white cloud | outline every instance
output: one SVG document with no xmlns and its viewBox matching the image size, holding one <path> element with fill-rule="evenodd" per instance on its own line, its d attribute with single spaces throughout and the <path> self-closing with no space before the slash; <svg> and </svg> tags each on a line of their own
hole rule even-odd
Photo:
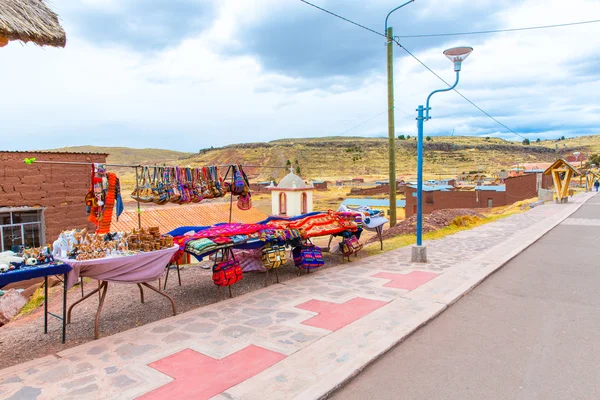
<svg viewBox="0 0 600 400">
<path fill-rule="evenodd" d="M 209 27 L 168 47 L 150 52 L 138 52 L 117 43 L 99 45 L 78 34 L 77 21 L 64 20 L 65 28 L 73 32 L 65 49 L 48 49 L 14 43 L 0 50 L 5 95 L 0 101 L 3 117 L 0 148 L 25 149 L 87 144 L 169 148 L 188 150 L 239 142 L 340 134 L 355 135 L 386 135 L 386 107 L 385 48 L 381 46 L 381 70 L 366 71 L 358 79 L 341 76 L 319 80 L 267 70 L 259 57 L 245 52 L 239 27 L 248 24 L 268 24 L 274 13 L 291 10 L 295 6 L 275 0 L 226 0 L 217 2 L 216 17 Z M 508 126 L 530 138 L 591 133 L 600 122 L 596 94 L 600 89 L 600 75 L 595 68 L 600 52 L 592 38 L 600 35 L 600 23 L 573 27 L 469 37 L 443 38 L 414 54 L 448 81 L 454 80 L 451 63 L 440 54 L 443 49 L 457 44 L 476 43 L 475 52 L 465 62 L 458 89 Z M 477 6 L 491 11 L 488 23 L 503 27 L 518 27 L 586 20 L 600 14 L 600 5 L 597 1 L 575 0 L 569 2 L 528 0 L 518 4 L 489 2 Z M 432 120 L 426 123 L 427 134 L 446 134 L 456 129 L 457 134 L 514 137 L 453 93 L 442 93 L 433 98 Z M 432 90 L 443 87 L 440 81 L 396 46 L 397 133 L 416 132 L 414 110 Z M 419 12 L 425 16 L 434 9 L 460 20 L 467 17 L 469 10 L 464 0 L 417 2 L 410 7 L 423 7 Z M 79 5 L 113 10 L 120 2 L 104 0 L 89 0 Z M 59 14 L 69 8 L 67 0 L 56 1 Z M 409 48 L 416 42 L 407 39 L 402 42 Z M 437 32 L 436 26 L 430 26 L 429 32 Z M 338 12 L 344 8 L 335 2 Z"/>
</svg>

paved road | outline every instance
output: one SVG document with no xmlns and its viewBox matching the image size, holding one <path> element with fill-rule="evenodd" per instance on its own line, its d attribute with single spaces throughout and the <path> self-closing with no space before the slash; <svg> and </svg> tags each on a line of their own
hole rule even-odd
<svg viewBox="0 0 600 400">
<path fill-rule="evenodd" d="M 339 400 L 479 399 L 600 399 L 600 196 L 595 196 L 568 219 L 458 302 L 438 318 L 384 356 L 331 398 Z"/>
</svg>

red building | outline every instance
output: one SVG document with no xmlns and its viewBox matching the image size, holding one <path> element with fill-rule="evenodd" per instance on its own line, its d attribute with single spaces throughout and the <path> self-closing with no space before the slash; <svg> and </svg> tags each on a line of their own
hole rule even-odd
<svg viewBox="0 0 600 400">
<path fill-rule="evenodd" d="M 553 186 L 551 177 L 540 174 L 529 174 L 505 179 L 505 185 L 495 186 L 480 186 L 471 191 L 441 190 L 424 186 L 423 199 L 423 214 L 431 214 L 434 210 L 464 208 L 488 208 L 509 205 L 519 201 L 532 198 L 537 196 L 539 188 L 547 189 Z M 406 203 L 405 216 L 409 217 L 415 214 L 417 205 L 416 196 L 416 188 L 412 186 L 406 186 Z"/>
<path fill-rule="evenodd" d="M 0 151 L 0 251 L 15 249 L 20 245 L 36 247 L 54 241 L 63 230 L 87 227 L 94 230 L 93 225 L 88 222 L 86 214 L 85 197 L 90 186 L 91 166 L 81 165 L 37 164 L 25 165 L 24 158 L 35 158 L 39 160 L 96 163 L 105 163 L 107 154 L 85 153 L 33 152 L 18 152 Z"/>
</svg>

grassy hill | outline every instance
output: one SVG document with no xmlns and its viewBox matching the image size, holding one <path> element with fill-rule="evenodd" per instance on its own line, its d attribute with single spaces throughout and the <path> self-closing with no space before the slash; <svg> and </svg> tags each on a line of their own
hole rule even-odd
<svg viewBox="0 0 600 400">
<path fill-rule="evenodd" d="M 196 155 L 189 158 L 188 162 L 195 165 L 238 162 L 248 165 L 261 165 L 261 168 L 245 168 L 250 175 L 259 179 L 279 178 L 288 171 L 276 167 L 284 167 L 289 159 L 294 167 L 299 166 L 303 177 L 307 178 L 332 180 L 359 176 L 369 179 L 386 178 L 388 168 L 388 157 L 387 138 L 333 137 L 304 139 L 285 139 L 262 143 L 249 143 L 202 150 Z M 431 177 L 440 176 L 454 176 L 461 173 L 476 170 L 484 170 L 488 172 L 496 172 L 517 163 L 532 162 L 552 162 L 557 158 L 556 145 L 558 145 L 558 154 L 569 154 L 577 150 L 587 154 L 600 151 L 600 137 L 590 136 L 562 141 L 544 141 L 527 145 L 493 138 L 455 137 L 435 137 L 425 143 L 425 174 Z M 400 177 L 410 178 L 415 176 L 416 166 L 416 140 L 412 138 L 406 140 L 396 140 L 397 172 Z"/>
<path fill-rule="evenodd" d="M 288 159 L 294 168 L 300 167 L 301 175 L 307 179 L 325 179 L 330 180 L 360 176 L 369 179 L 378 179 L 387 177 L 388 163 L 387 138 L 336 137 L 285 139 L 262 143 L 247 143 L 200 150 L 197 154 L 157 149 L 136 149 L 117 147 L 82 146 L 61 148 L 56 151 L 99 152 L 109 153 L 108 162 L 120 164 L 161 164 L 197 166 L 219 164 L 242 163 L 251 179 L 266 180 L 271 178 L 278 179 L 288 173 L 285 168 Z M 429 177 L 448 177 L 468 171 L 483 170 L 492 173 L 518 163 L 531 162 L 553 162 L 558 156 L 579 151 L 585 154 L 600 153 L 600 136 L 586 136 L 558 141 L 548 140 L 528 145 L 492 138 L 447 136 L 433 138 L 425 143 L 425 174 Z M 396 140 L 397 166 L 398 177 L 411 179 L 415 176 L 416 160 L 416 139 L 412 138 L 405 140 Z M 118 172 L 125 187 L 131 185 L 134 180 L 133 170 L 119 168 Z"/>
<path fill-rule="evenodd" d="M 156 149 L 139 149 L 123 147 L 110 147 L 88 146 L 74 146 L 72 147 L 66 147 L 50 150 L 52 151 L 105 153 L 109 154 L 106 162 L 114 164 L 159 164 L 182 160 L 187 158 L 193 153 L 187 153 L 170 150 Z"/>
</svg>

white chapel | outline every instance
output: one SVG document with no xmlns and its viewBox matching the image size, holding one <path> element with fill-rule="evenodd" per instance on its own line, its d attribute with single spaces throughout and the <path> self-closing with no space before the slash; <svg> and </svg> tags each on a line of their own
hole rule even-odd
<svg viewBox="0 0 600 400">
<path fill-rule="evenodd" d="M 290 168 L 290 173 L 283 178 L 276 187 L 273 183 L 269 188 L 272 195 L 272 214 L 276 216 L 283 216 L 292 217 L 312 212 L 313 210 L 313 192 L 315 189 L 313 185 L 307 185 L 301 177 L 293 173 L 293 168 Z"/>
</svg>

